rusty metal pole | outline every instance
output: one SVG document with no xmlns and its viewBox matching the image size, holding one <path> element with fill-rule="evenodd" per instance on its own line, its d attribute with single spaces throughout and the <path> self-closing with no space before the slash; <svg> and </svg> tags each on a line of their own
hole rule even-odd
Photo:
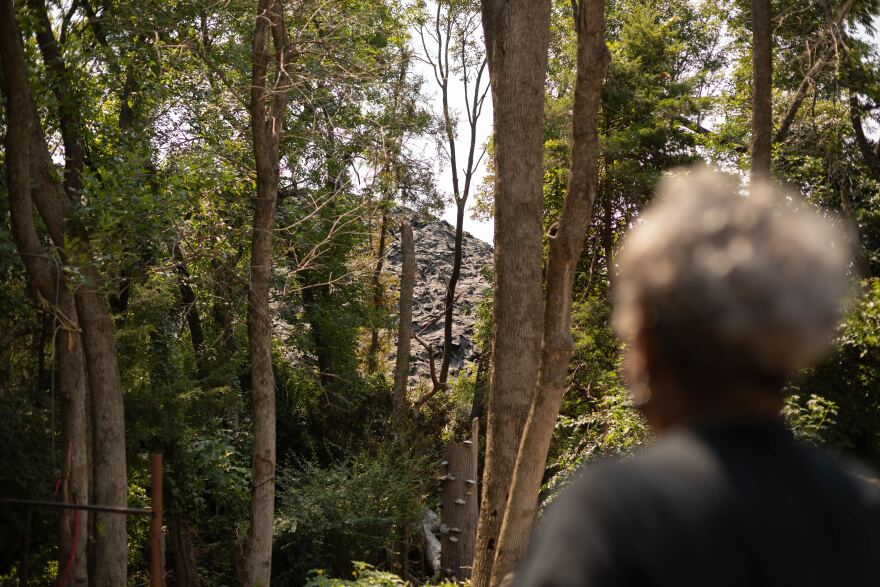
<svg viewBox="0 0 880 587">
<path fill-rule="evenodd" d="M 161 453 L 153 453 L 151 457 L 151 507 L 152 511 L 150 525 L 151 556 L 150 565 L 150 587 L 164 587 L 164 567 L 162 553 L 163 494 L 163 466 Z"/>
</svg>

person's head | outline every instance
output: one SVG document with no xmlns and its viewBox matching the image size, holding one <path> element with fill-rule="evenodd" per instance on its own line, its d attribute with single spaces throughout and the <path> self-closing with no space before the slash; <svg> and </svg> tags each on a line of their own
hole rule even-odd
<svg viewBox="0 0 880 587">
<path fill-rule="evenodd" d="M 753 185 L 748 195 L 741 192 L 738 179 L 700 167 L 676 173 L 661 184 L 654 204 L 640 217 L 620 250 L 615 291 L 614 327 L 627 346 L 625 369 L 635 399 L 658 430 L 704 415 L 715 417 L 775 413 L 782 404 L 782 385 L 803 368 L 822 356 L 830 344 L 850 282 L 847 276 L 848 250 L 838 230 L 806 204 L 768 184 Z"/>
</svg>

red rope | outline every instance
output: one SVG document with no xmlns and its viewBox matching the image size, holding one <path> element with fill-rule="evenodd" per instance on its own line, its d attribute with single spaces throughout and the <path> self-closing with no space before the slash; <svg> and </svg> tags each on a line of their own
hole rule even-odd
<svg viewBox="0 0 880 587">
<path fill-rule="evenodd" d="M 80 520 L 80 512 L 77 508 L 74 512 L 74 527 L 71 547 L 69 551 L 64 571 L 58 583 L 58 587 L 66 587 L 75 558 L 78 543 L 78 539 Z"/>
</svg>

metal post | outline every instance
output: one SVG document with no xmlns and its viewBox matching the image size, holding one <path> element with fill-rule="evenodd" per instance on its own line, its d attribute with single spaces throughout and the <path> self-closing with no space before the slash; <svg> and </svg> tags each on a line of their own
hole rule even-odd
<svg viewBox="0 0 880 587">
<path fill-rule="evenodd" d="M 163 492 L 162 485 L 163 466 L 161 453 L 153 453 L 151 457 L 151 506 L 152 512 L 150 524 L 151 555 L 150 568 L 150 587 L 164 587 L 164 567 L 162 553 Z"/>
</svg>

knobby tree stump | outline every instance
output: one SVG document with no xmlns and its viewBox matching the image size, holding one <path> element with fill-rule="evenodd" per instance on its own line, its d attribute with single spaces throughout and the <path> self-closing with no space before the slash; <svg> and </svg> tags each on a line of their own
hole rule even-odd
<svg viewBox="0 0 880 587">
<path fill-rule="evenodd" d="M 442 574 L 446 578 L 458 581 L 469 580 L 474 556 L 479 510 L 478 477 L 478 453 L 479 419 L 474 417 L 471 428 L 471 438 L 462 442 L 452 441 L 448 444 L 445 459 L 440 467 L 441 497 L 441 522 L 440 529 Z"/>
</svg>

